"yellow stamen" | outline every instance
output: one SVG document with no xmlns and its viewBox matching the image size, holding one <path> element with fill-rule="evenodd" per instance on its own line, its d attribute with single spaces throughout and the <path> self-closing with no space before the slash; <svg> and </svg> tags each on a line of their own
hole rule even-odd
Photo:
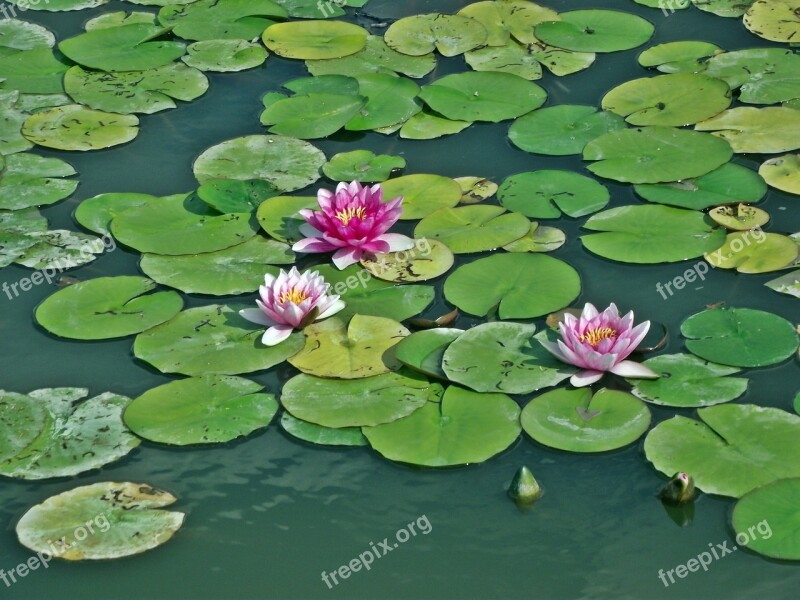
<svg viewBox="0 0 800 600">
<path fill-rule="evenodd" d="M 347 226 L 352 218 L 357 218 L 363 221 L 366 217 L 366 210 L 364 206 L 356 208 L 352 207 L 347 209 L 338 211 L 335 216 L 343 225 Z"/>
<path fill-rule="evenodd" d="M 282 293 L 279 298 L 279 302 L 283 304 L 290 302 L 294 304 L 298 305 L 308 298 L 308 295 L 304 292 L 295 288 L 293 288 L 290 290 Z"/>
<path fill-rule="evenodd" d="M 597 328 L 586 331 L 580 338 L 580 342 L 588 342 L 593 347 L 597 347 L 604 339 L 616 338 L 618 334 L 614 329 L 607 327 Z"/>
</svg>

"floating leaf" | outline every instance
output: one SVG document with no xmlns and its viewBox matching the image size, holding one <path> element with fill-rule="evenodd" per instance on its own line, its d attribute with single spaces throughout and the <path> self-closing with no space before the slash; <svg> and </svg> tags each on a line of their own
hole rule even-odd
<svg viewBox="0 0 800 600">
<path fill-rule="evenodd" d="M 359 93 L 367 99 L 367 103 L 361 109 L 346 125 L 346 129 L 352 131 L 376 130 L 397 125 L 405 122 L 414 115 L 420 112 L 423 108 L 415 100 L 420 90 L 419 86 L 412 81 L 392 74 L 375 73 L 358 76 Z"/>
<path fill-rule="evenodd" d="M 785 192 L 793 194 L 800 195 L 800 155 L 796 154 L 788 154 L 783 156 L 770 159 L 764 162 L 759 169 L 759 173 L 770 186 Z"/>
<path fill-rule="evenodd" d="M 513 175 L 505 180 L 498 191 L 498 198 L 503 206 L 512 211 L 518 212 L 533 218 L 559 218 L 562 211 L 569 216 L 575 218 L 587 215 L 602 209 L 607 205 L 610 199 L 610 193 L 604 186 L 593 179 L 570 171 L 548 170 L 541 170 Z"/>
<path fill-rule="evenodd" d="M 354 54 L 365 49 L 368 32 L 359 26 L 341 21 L 305 21 L 297 22 L 278 23 L 267 27 L 262 37 L 267 48 L 276 54 L 285 58 L 311 60 L 340 58 Z"/>
<path fill-rule="evenodd" d="M 800 97 L 800 56 L 791 51 L 780 48 L 752 48 L 742 50 L 720 53 L 710 58 L 705 64 L 706 75 L 723 79 L 733 89 L 739 88 L 739 102 L 758 104 L 771 104 Z"/>
<path fill-rule="evenodd" d="M 423 77 L 432 71 L 436 66 L 436 58 L 432 53 L 424 54 L 420 56 L 409 56 L 396 51 L 386 45 L 382 36 L 369 35 L 367 40 L 365 48 L 361 51 L 346 57 L 335 59 L 306 61 L 306 66 L 312 75 L 319 76 L 330 74 L 340 74 L 354 77 L 370 73 L 396 73 L 415 78 Z"/>
<path fill-rule="evenodd" d="M 509 129 L 509 138 L 514 145 L 528 152 L 550 155 L 561 155 L 580 154 L 589 142 L 608 132 L 625 128 L 624 120 L 611 112 L 597 111 L 596 107 L 576 105 L 560 105 L 534 111 L 517 119 Z"/>
<path fill-rule="evenodd" d="M 70 11 L 81 10 L 88 8 L 93 8 L 105 4 L 110 0 L 48 0 L 44 2 L 40 0 L 37 2 L 26 2 L 23 0 L 9 0 L 10 3 L 19 6 L 21 10 L 28 10 L 28 9 L 52 12 Z"/>
<path fill-rule="evenodd" d="M 692 73 L 705 71 L 708 59 L 724 51 L 718 46 L 709 42 L 697 41 L 675 41 L 656 45 L 649 48 L 640 54 L 638 58 L 639 64 L 644 67 L 656 67 L 660 72 L 671 73 L 685 72 Z"/>
<path fill-rule="evenodd" d="M 781 560 L 800 560 L 800 546 L 792 532 L 797 531 L 800 526 L 800 515 L 795 500 L 800 492 L 800 478 L 790 478 L 771 482 L 748 493 L 738 501 L 733 510 L 732 519 L 733 528 L 737 533 L 737 544 L 741 536 L 747 539 L 747 548 L 762 555 Z M 763 524 L 767 526 L 765 531 L 761 531 Z"/>
<path fill-rule="evenodd" d="M 292 334 L 285 342 L 269 347 L 260 344 L 264 329 L 239 316 L 238 310 L 249 306 L 210 305 L 185 310 L 169 321 L 138 335 L 134 344 L 134 354 L 138 358 L 145 361 L 165 373 L 179 373 L 192 376 L 211 374 L 233 375 L 264 370 L 281 363 L 304 347 L 301 333 Z"/>
<path fill-rule="evenodd" d="M 30 149 L 34 144 L 25 138 L 21 132 L 21 127 L 30 114 L 19 106 L 20 95 L 18 91 L 0 89 L 0 156 L 9 155 Z"/>
<path fill-rule="evenodd" d="M 798 336 L 792 324 L 778 315 L 763 311 L 745 308 L 714 308 L 695 314 L 684 321 L 681 327 L 681 334 L 687 338 L 685 345 L 690 352 L 708 361 L 739 367 L 761 367 L 779 363 L 794 354 L 798 347 Z"/>
<path fill-rule="evenodd" d="M 558 361 L 534 337 L 536 326 L 515 323 L 495 322 L 482 324 L 468 330 L 448 346 L 443 355 L 443 369 L 449 379 L 479 392 L 500 392 L 510 394 L 524 394 L 533 392 L 542 388 L 556 385 L 573 374 L 575 369 Z"/>
<path fill-rule="evenodd" d="M 779 42 L 794 42 L 800 34 L 800 0 L 755 0 L 748 9 L 743 19 L 745 27 L 752 33 L 767 40 Z"/>
<path fill-rule="evenodd" d="M 91 262 L 108 247 L 103 240 L 83 234 L 64 230 L 17 232 L 6 230 L 3 245 L 0 249 L 0 264 L 13 262 L 36 270 L 58 270 L 59 272 Z M 4 229 L 0 225 L 0 232 Z"/>
<path fill-rule="evenodd" d="M 400 156 L 384 155 L 378 155 L 368 150 L 357 150 L 349 152 L 336 154 L 322 168 L 324 175 L 334 181 L 356 181 L 372 183 L 385 181 L 396 171 L 402 170 L 406 165 L 406 160 Z"/>
<path fill-rule="evenodd" d="M 746 378 L 726 376 L 738 373 L 740 369 L 712 363 L 687 354 L 660 355 L 647 360 L 643 364 L 659 374 L 661 378 L 652 380 L 637 379 L 628 381 L 633 387 L 632 393 L 638 397 L 653 404 L 676 407 L 703 407 L 731 401 L 745 393 L 749 382 Z"/>
<path fill-rule="evenodd" d="M 87 21 L 84 25 L 84 29 L 87 31 L 98 29 L 102 29 L 137 23 L 142 23 L 151 25 L 155 25 L 156 14 L 140 11 L 133 11 L 129 13 L 124 11 L 114 11 L 116 12 L 104 13 Z"/>
<path fill-rule="evenodd" d="M 714 252 L 707 253 L 705 257 L 713 266 L 724 269 L 736 269 L 737 272 L 750 274 L 776 271 L 791 265 L 797 259 L 799 247 L 791 238 L 779 234 L 759 232 L 755 234 L 751 231 L 729 233 L 723 245 Z"/>
<path fill-rule="evenodd" d="M 76 174 L 72 166 L 65 162 L 55 158 L 45 158 L 37 155 L 18 153 L 5 158 L 5 170 L 2 169 L 3 160 L 0 156 L 0 210 L 18 210 L 34 206 L 49 205 L 69 197 L 77 188 L 78 182 L 73 179 L 63 179 Z"/>
<path fill-rule="evenodd" d="M 513 40 L 509 40 L 505 45 L 497 47 L 490 46 L 465 53 L 465 61 L 476 71 L 488 71 L 509 73 L 531 81 L 540 79 L 542 75 L 542 67 L 536 57 L 536 53 L 532 47 L 523 45 Z"/>
<path fill-rule="evenodd" d="M 317 0 L 273 0 L 278 4 L 284 7 L 288 12 L 289 16 L 301 18 L 329 18 L 342 16 L 346 14 L 342 7 L 348 6 L 355 7 L 360 7 L 365 5 L 368 0 L 332 0 L 329 2 L 326 0 L 322 3 Z"/>
<path fill-rule="evenodd" d="M 239 39 L 232 39 L 228 40 L 215 40 L 201 41 L 190 44 L 186 50 L 186 55 L 182 57 L 182 61 L 189 66 L 202 71 L 213 72 L 236 72 L 254 68 L 260 66 L 266 61 L 268 54 L 262 45 Z"/>
<path fill-rule="evenodd" d="M 778 153 L 800 148 L 800 111 L 785 107 L 769 107 L 760 109 L 751 107 L 739 107 L 727 110 L 712 118 L 696 124 L 695 129 L 699 131 L 708 131 L 729 143 L 735 153 Z"/>
<path fill-rule="evenodd" d="M 800 269 L 775 279 L 764 284 L 777 292 L 791 295 L 800 299 Z"/>
<path fill-rule="evenodd" d="M 0 88 L 17 90 L 22 93 L 39 94 L 56 94 L 63 93 L 63 76 L 69 67 L 56 58 L 52 50 L 47 46 L 5 54 L 0 52 L 0 81 Z"/>
<path fill-rule="evenodd" d="M 177 293 L 170 291 L 152 293 L 156 287 L 156 283 L 143 277 L 133 276 L 117 276 L 97 278 L 71 285 L 56 292 L 37 307 L 35 314 L 37 322 L 51 333 L 66 338 L 87 340 L 117 338 L 139 333 L 170 319 L 180 312 L 184 302 Z"/>
<path fill-rule="evenodd" d="M 410 416 L 378 427 L 366 427 L 362 430 L 373 448 L 389 460 L 431 467 L 442 467 L 483 462 L 506 449 L 518 438 L 520 431 L 518 405 L 505 394 L 481 394 L 451 386 L 446 390 L 440 403 L 430 401 Z"/>
<path fill-rule="evenodd" d="M 168 493 L 145 484 L 128 482 L 122 483 L 103 482 L 76 488 L 51 497 L 27 511 L 16 525 L 16 532 L 21 543 L 34 552 L 49 555 L 53 552 L 53 540 L 61 540 L 55 556 L 67 560 L 94 560 L 119 558 L 141 553 L 166 543 L 183 524 L 185 514 L 160 509 L 175 502 L 176 498 Z M 83 532 L 83 539 L 79 539 L 79 531 Z"/>
<path fill-rule="evenodd" d="M 126 143 L 137 137 L 139 120 L 133 115 L 122 115 L 92 110 L 76 104 L 56 107 L 33 114 L 23 124 L 22 133 L 29 140 L 40 146 L 62 150 L 75 150 L 82 151 L 102 149 Z"/>
<path fill-rule="evenodd" d="M 395 21 L 385 32 L 384 39 L 387 45 L 398 52 L 412 56 L 422 56 L 437 50 L 446 57 L 456 56 L 485 45 L 488 35 L 486 29 L 477 21 L 466 16 L 433 13 L 406 17 Z"/>
<path fill-rule="evenodd" d="M 268 425 L 277 412 L 278 404 L 273 394 L 261 393 L 262 385 L 244 378 L 216 375 L 196 377 L 174 381 L 149 390 L 134 400 L 125 410 L 124 419 L 127 426 L 140 437 L 154 442 L 182 446 L 196 444 L 224 443 L 249 434 Z"/>
<path fill-rule="evenodd" d="M 521 414 L 521 424 L 526 433 L 543 445 L 572 452 L 603 452 L 625 447 L 640 438 L 649 428 L 651 417 L 650 411 L 644 403 L 633 395 L 624 392 L 602 389 L 593 395 L 590 388 L 569 389 L 561 388 L 536 397 L 527 404 Z"/>
<path fill-rule="evenodd" d="M 360 261 L 362 266 L 373 275 L 379 279 L 399 283 L 426 281 L 436 278 L 450 270 L 454 263 L 453 253 L 443 244 L 435 240 L 417 240 L 415 246 L 407 251 L 366 255 Z"/>
<path fill-rule="evenodd" d="M 519 319 L 540 317 L 565 307 L 577 297 L 581 288 L 580 278 L 576 270 L 563 261 L 540 254 L 496 254 L 459 267 L 445 282 L 444 293 L 447 300 L 469 314 L 485 316 L 499 305 L 498 314 L 501 319 Z M 498 277 L 497 273 L 502 273 L 504 277 Z"/>
<path fill-rule="evenodd" d="M 405 365 L 426 375 L 440 379 L 447 380 L 448 378 L 442 367 L 442 361 L 444 353 L 448 346 L 465 331 L 458 329 L 437 328 L 428 330 L 418 331 L 400 341 L 394 349 L 396 358 Z"/>
<path fill-rule="evenodd" d="M 605 258 L 627 263 L 650 264 L 664 262 L 676 262 L 698 257 L 719 247 L 725 240 L 725 229 L 716 227 L 711 219 L 700 212 L 658 205 L 624 206 L 604 211 L 593 216 L 584 224 L 584 228 L 599 232 L 582 236 L 581 241 L 586 249 Z"/>
<path fill-rule="evenodd" d="M 147 204 L 159 203 L 161 198 L 145 194 L 127 193 L 106 193 L 82 201 L 76 210 L 74 216 L 76 221 L 84 227 L 92 231 L 103 235 L 110 234 L 109 226 L 112 219 L 119 214 L 129 209 Z M 186 198 L 182 194 L 180 198 Z"/>
<path fill-rule="evenodd" d="M 558 13 L 552 9 L 540 6 L 532 2 L 512 0 L 506 0 L 497 2 L 483 1 L 470 4 L 459 11 L 459 15 L 469 17 L 478 21 L 485 27 L 489 35 L 486 46 L 502 46 L 508 42 L 512 36 L 524 44 L 533 44 L 537 42 L 536 38 L 531 34 L 535 25 L 541 22 L 559 19 Z"/>
<path fill-rule="evenodd" d="M 487 179 L 479 177 L 462 177 L 453 179 L 460 185 L 462 192 L 462 197 L 459 204 L 472 204 L 482 202 L 490 198 L 496 194 L 499 188 L 497 184 Z"/>
<path fill-rule="evenodd" d="M 198 188 L 197 195 L 202 201 L 215 210 L 221 213 L 245 213 L 255 211 L 267 199 L 273 197 L 278 194 L 278 190 L 270 183 L 262 180 L 253 180 L 243 181 L 222 179 L 208 181 Z"/>
<path fill-rule="evenodd" d="M 761 228 L 769 222 L 769 214 L 765 211 L 758 208 L 742 204 L 736 205 L 725 205 L 716 207 L 708 213 L 713 220 L 729 230 L 738 231 L 746 231 L 752 229 Z"/>
<path fill-rule="evenodd" d="M 269 235 L 277 240 L 290 243 L 298 241 L 306 237 L 299 232 L 299 228 L 306 222 L 299 214 L 300 209 L 319 209 L 318 199 L 314 197 L 300 197 L 278 196 L 266 200 L 260 205 L 256 215 L 260 225 Z"/>
<path fill-rule="evenodd" d="M 454 208 L 442 208 L 421 220 L 414 230 L 415 237 L 438 240 L 443 243 L 455 254 L 480 252 L 495 249 L 519 239 L 528 232 L 530 225 L 528 219 L 520 213 L 508 213 L 503 207 L 488 205 L 474 205 Z"/>
<path fill-rule="evenodd" d="M 175 35 L 188 40 L 200 41 L 217 40 L 252 40 L 258 38 L 265 29 L 288 16 L 284 8 L 269 0 L 199 0 L 189 4 L 164 6 L 158 13 L 159 22 L 165 27 L 170 27 Z"/>
<path fill-rule="evenodd" d="M 400 138 L 405 139 L 424 140 L 433 139 L 458 133 L 472 125 L 472 121 L 462 121 L 452 120 L 427 112 L 423 108 L 423 111 L 413 116 L 404 124 L 400 130 Z"/>
<path fill-rule="evenodd" d="M 541 41 L 553 46 L 579 52 L 612 52 L 632 49 L 645 43 L 650 39 L 656 28 L 648 21 L 635 15 L 619 11 L 605 10 L 574 10 L 558 14 L 559 20 L 539 23 L 534 30 L 534 35 Z"/>
<path fill-rule="evenodd" d="M 382 184 L 384 201 L 403 196 L 403 213 L 400 218 L 404 220 L 416 220 L 424 218 L 441 208 L 452 208 L 458 204 L 462 196 L 461 187 L 452 179 L 438 175 L 426 174 L 415 174 L 392 179 Z"/>
<path fill-rule="evenodd" d="M 532 222 L 531 227 L 527 235 L 503 247 L 503 249 L 509 252 L 551 252 L 563 246 L 566 241 L 566 234 L 561 230 L 553 227 L 541 226 L 537 222 Z"/>
<path fill-rule="evenodd" d="M 692 4 L 701 10 L 715 14 L 722 17 L 736 18 L 741 16 L 747 11 L 748 7 L 752 4 L 753 0 L 691 0 Z"/>
<path fill-rule="evenodd" d="M 367 446 L 368 442 L 361 432 L 361 428 L 357 427 L 333 428 L 325 427 L 298 419 L 285 411 L 281 416 L 280 422 L 283 429 L 290 435 L 298 439 L 314 444 L 332 446 Z"/>
<path fill-rule="evenodd" d="M 411 373 L 388 373 L 360 379 L 344 380 L 325 379 L 304 374 L 295 376 L 284 384 L 280 403 L 296 418 L 330 428 L 371 426 L 388 423 L 407 416 L 424 406 L 435 393 L 438 385 L 432 384 L 421 376 Z"/>
<path fill-rule="evenodd" d="M 343 127 L 365 107 L 366 100 L 360 96 L 324 93 L 314 93 L 310 94 L 300 94 L 278 100 L 270 104 L 261 115 L 261 124 L 269 126 L 269 132 L 306 139 L 311 139 L 328 137 Z"/>
<path fill-rule="evenodd" d="M 681 471 L 691 473 L 697 487 L 705 492 L 738 498 L 750 491 L 777 479 L 800 476 L 800 417 L 778 409 L 746 404 L 723 404 L 697 410 L 700 421 L 678 416 L 662 422 L 649 432 L 644 444 L 645 455 L 656 469 L 667 475 Z"/>
<path fill-rule="evenodd" d="M 13 51 L 30 50 L 43 47 L 52 48 L 55 44 L 55 37 L 52 32 L 40 25 L 8 17 L 4 14 L 5 18 L 0 21 L 0 56 L 9 54 Z"/>
</svg>

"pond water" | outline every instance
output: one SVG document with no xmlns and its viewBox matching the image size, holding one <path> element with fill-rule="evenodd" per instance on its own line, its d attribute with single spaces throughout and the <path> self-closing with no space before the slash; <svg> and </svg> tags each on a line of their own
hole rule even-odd
<svg viewBox="0 0 800 600">
<path fill-rule="evenodd" d="M 275 424 L 243 441 L 206 449 L 174 449 L 146 442 L 124 460 L 79 477 L 41 482 L 5 480 L 0 488 L 0 520 L 4 525 L 0 566 L 7 571 L 31 556 L 16 540 L 13 526 L 28 508 L 61 491 L 100 481 L 141 481 L 170 491 L 180 499 L 174 508 L 187 514 L 186 524 L 173 540 L 157 550 L 119 561 L 74 564 L 55 561 L 0 592 L 0 597 L 81 599 L 366 598 L 796 598 L 800 575 L 797 564 L 771 560 L 741 548 L 666 588 L 657 575 L 697 556 L 712 544 L 735 543 L 730 523 L 731 499 L 700 494 L 690 526 L 678 527 L 655 496 L 665 479 L 645 459 L 641 440 L 623 449 L 593 456 L 550 450 L 524 435 L 506 452 L 481 465 L 443 470 L 413 469 L 386 461 L 368 448 L 332 449 L 298 443 Z M 195 189 L 191 163 L 207 147 L 238 136 L 265 133 L 259 121 L 261 95 L 306 72 L 301 62 L 271 57 L 263 67 L 236 74 L 210 74 L 211 88 L 203 98 L 143 119 L 139 137 L 130 144 L 103 152 L 75 153 L 36 149 L 39 154 L 64 158 L 79 170 L 80 186 L 72 199 L 42 210 L 54 228 L 78 229 L 71 215 L 81 200 L 106 192 L 139 192 L 162 196 Z M 655 287 L 686 270 L 680 263 L 645 266 L 614 263 L 589 254 L 577 239 L 584 219 L 563 218 L 549 223 L 566 231 L 568 243 L 553 254 L 579 270 L 584 286 L 575 307 L 588 300 L 602 307 L 613 301 L 637 315 L 666 325 L 671 333 L 665 352 L 681 352 L 680 322 L 716 302 L 767 310 L 797 323 L 797 300 L 764 287 L 775 274 L 747 275 L 712 269 L 703 285 L 691 285 L 664 300 Z M 45 387 L 82 386 L 94 394 L 108 390 L 134 397 L 171 379 L 131 357 L 132 339 L 77 343 L 54 338 L 33 322 L 31 311 L 57 288 L 43 284 L 12 300 L 2 296 L 2 388 L 22 392 Z M 411 141 L 370 133 L 313 142 L 328 155 L 359 148 L 406 157 L 406 173 L 435 173 L 452 177 L 476 175 L 498 182 L 518 172 L 555 168 L 587 173 L 579 156 L 553 157 L 526 154 L 509 144 L 506 123 L 475 125 L 457 136 L 431 141 Z M 541 1 L 559 12 L 576 8 L 615 8 L 643 16 L 657 25 L 651 45 L 674 40 L 706 40 L 729 50 L 772 45 L 746 32 L 740 19 L 726 19 L 691 9 L 669 15 L 623 0 Z M 597 104 L 608 89 L 646 73 L 635 61 L 641 49 L 603 55 L 586 71 L 559 79 L 548 74 L 538 82 L 549 92 L 548 104 Z M 796 359 L 775 367 L 748 371 L 750 390 L 738 401 L 789 409 L 800 383 Z M 431 527 L 330 589 L 320 574 L 332 572 L 413 522 Z M 412 1 L 372 0 L 364 10 L 380 21 L 433 11 L 456 12 L 467 0 Z M 25 18 L 50 28 L 60 40 L 80 33 L 83 21 L 103 11 L 131 10 L 133 5 L 113 1 L 101 8 L 71 13 L 26 13 Z M 800 205 L 797 198 L 771 188 L 761 206 L 773 216 L 769 231 L 800 232 Z M 120 248 L 69 274 L 82 280 L 104 275 L 137 274 L 138 253 Z M 529 465 L 546 492 L 530 511 L 519 511 L 504 491 L 519 466 Z M 296 372 L 286 364 L 271 372 L 248 376 L 274 390 Z M 611 207 L 640 203 L 629 186 L 603 181 L 612 192 Z M 424 81 L 465 69 L 461 58 L 439 58 L 439 68 Z M 449 311 L 437 281 L 437 301 L 422 315 L 434 318 Z M 2 282 L 16 282 L 31 271 L 14 265 L 0 271 Z M 695 411 L 651 407 L 655 421 Z M 762 157 L 736 157 L 735 162 L 757 169 Z M 186 306 L 199 306 L 215 300 L 189 294 Z M 457 325 L 464 329 L 481 321 L 463 315 Z"/>
</svg>

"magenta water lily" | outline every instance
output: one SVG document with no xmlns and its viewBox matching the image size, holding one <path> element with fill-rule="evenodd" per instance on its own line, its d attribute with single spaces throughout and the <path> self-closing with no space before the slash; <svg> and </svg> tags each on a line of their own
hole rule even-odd
<svg viewBox="0 0 800 600">
<path fill-rule="evenodd" d="M 307 222 L 299 229 L 306 238 L 294 244 L 293 250 L 297 252 L 314 253 L 334 252 L 333 262 L 341 270 L 359 261 L 364 253 L 382 253 L 406 250 L 413 246 L 413 240 L 401 234 L 387 233 L 402 214 L 402 196 L 383 203 L 383 191 L 380 184 L 367 188 L 355 181 L 349 184 L 340 182 L 335 192 L 323 189 L 318 192 L 319 211 L 301 210 L 300 214 Z"/>
<path fill-rule="evenodd" d="M 542 345 L 550 352 L 564 362 L 580 367 L 582 370 L 571 377 L 570 382 L 575 387 L 586 386 L 596 382 L 607 372 L 630 378 L 658 378 L 657 374 L 647 367 L 633 361 L 625 360 L 639 345 L 649 330 L 650 322 L 646 321 L 634 327 L 634 315 L 632 311 L 621 317 L 617 308 L 613 303 L 600 314 L 592 303 L 587 303 L 578 319 L 568 312 L 559 326 L 561 338 L 557 343 L 542 341 Z"/>
<path fill-rule="evenodd" d="M 256 300 L 258 308 L 244 309 L 240 311 L 240 315 L 248 320 L 268 327 L 262 338 L 262 343 L 267 346 L 274 346 L 285 340 L 293 330 L 308 324 L 312 311 L 317 310 L 318 314 L 313 320 L 319 320 L 329 317 L 343 309 L 345 304 L 337 295 L 328 295 L 329 285 L 317 271 L 300 273 L 295 266 L 288 272 L 281 270 L 278 276 L 265 275 L 265 284 L 259 288 L 260 299 Z"/>
</svg>

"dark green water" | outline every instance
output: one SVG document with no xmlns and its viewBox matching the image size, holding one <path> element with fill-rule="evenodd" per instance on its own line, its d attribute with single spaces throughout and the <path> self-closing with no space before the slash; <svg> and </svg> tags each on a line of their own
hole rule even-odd
<svg viewBox="0 0 800 600">
<path fill-rule="evenodd" d="M 16 522 L 29 507 L 67 489 L 99 481 L 137 481 L 168 489 L 181 499 L 175 508 L 187 513 L 186 525 L 169 544 L 139 557 L 97 564 L 52 563 L 7 588 L 0 582 L 0 598 L 128 599 L 407 598 L 794 598 L 800 583 L 800 567 L 766 559 L 741 549 L 666 588 L 657 575 L 724 541 L 734 543 L 729 521 L 732 500 L 700 495 L 692 525 L 681 528 L 670 520 L 655 495 L 664 480 L 645 460 L 640 443 L 606 455 L 584 456 L 549 450 L 523 437 L 508 451 L 483 465 L 449 470 L 415 470 L 387 462 L 368 449 L 332 450 L 297 443 L 275 425 L 243 442 L 211 449 L 173 450 L 146 443 L 124 461 L 85 476 L 42 483 L 4 481 L 0 490 L 0 568 L 10 570 L 30 556 L 13 534 Z M 261 95 L 304 73 L 303 64 L 271 57 L 263 68 L 237 74 L 211 76 L 212 88 L 204 98 L 158 115 L 143 117 L 139 139 L 122 148 L 87 154 L 40 151 L 43 155 L 63 157 L 80 171 L 80 187 L 72 199 L 42 211 L 55 227 L 77 229 L 70 215 L 81 200 L 108 191 L 175 194 L 195 187 L 190 163 L 206 148 L 229 138 L 265 132 L 258 122 Z M 0 295 L 2 388 L 20 392 L 52 386 L 86 386 L 93 394 L 109 390 L 133 397 L 169 379 L 132 359 L 132 340 L 76 344 L 53 338 L 32 323 L 32 309 L 56 288 L 40 286 L 12 301 Z M 768 310 L 798 322 L 798 300 L 777 294 L 762 285 L 776 275 L 746 276 L 712 270 L 702 287 L 688 287 L 664 301 L 654 286 L 681 274 L 688 265 L 624 266 L 587 254 L 577 239 L 582 220 L 563 219 L 552 224 L 568 232 L 568 244 L 554 254 L 579 269 L 585 286 L 577 305 L 590 300 L 599 306 L 614 301 L 640 318 L 666 323 L 672 335 L 666 352 L 683 349 L 677 329 L 682 320 L 714 301 Z M 506 124 L 477 126 L 444 141 L 410 142 L 374 134 L 317 143 L 328 154 L 363 147 L 407 157 L 407 173 L 428 172 L 452 176 L 479 175 L 498 181 L 517 172 L 549 168 L 584 170 L 579 157 L 534 157 L 510 146 Z M 692 9 L 669 16 L 625 0 L 584 2 L 542 1 L 559 11 L 577 8 L 618 8 L 647 17 L 658 26 L 651 44 L 680 39 L 707 40 L 730 50 L 767 44 L 748 33 L 738 19 L 724 19 Z M 635 63 L 641 49 L 601 56 L 588 71 L 561 79 L 546 75 L 539 83 L 549 91 L 548 104 L 598 104 L 604 93 L 621 82 L 647 74 Z M 740 400 L 787 409 L 800 386 L 796 362 L 750 372 L 750 391 Z M 433 527 L 429 534 L 417 536 L 330 590 L 320 578 L 424 515 Z M 504 495 L 515 469 L 527 463 L 545 488 L 545 497 L 524 515 Z M 452 12 L 469 3 L 463 0 L 411 1 L 371 0 L 368 11 L 384 19 L 439 10 Z M 27 18 L 51 28 L 60 40 L 79 33 L 82 22 L 102 11 L 142 8 L 116 2 L 80 13 L 27 14 Z M 800 200 L 771 190 L 762 205 L 774 218 L 767 231 L 800 231 Z M 80 279 L 135 272 L 138 255 L 119 249 L 69 274 Z M 630 188 L 604 181 L 613 194 L 612 206 L 639 203 Z M 274 388 L 293 371 L 285 366 L 276 373 L 252 377 Z M 461 59 L 441 59 L 434 77 L 464 69 Z M 15 282 L 31 272 L 11 265 L 0 272 L 0 281 Z M 694 411 L 652 408 L 655 421 Z M 447 309 L 441 300 L 425 314 L 436 317 Z M 190 297 L 188 305 L 210 304 L 211 297 Z M 756 169 L 760 156 L 736 160 Z M 475 322 L 463 317 L 457 326 L 467 327 Z"/>
</svg>

